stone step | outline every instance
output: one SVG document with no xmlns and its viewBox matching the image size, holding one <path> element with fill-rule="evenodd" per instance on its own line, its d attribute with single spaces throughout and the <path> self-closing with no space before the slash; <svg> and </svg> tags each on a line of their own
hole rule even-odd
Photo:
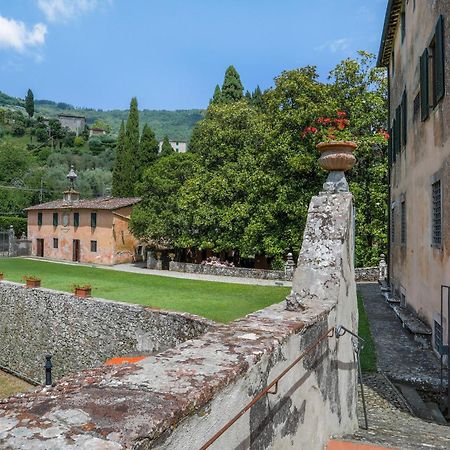
<svg viewBox="0 0 450 450">
<path fill-rule="evenodd" d="M 431 410 L 427 406 L 414 388 L 407 385 L 399 384 L 395 386 L 397 386 L 411 407 L 415 415 L 420 418 L 427 421 L 433 422 L 435 421 L 434 416 Z"/>
<path fill-rule="evenodd" d="M 435 402 L 425 402 L 425 404 L 430 411 L 434 418 L 435 422 L 441 425 L 448 425 L 446 420 L 438 406 Z"/>
<path fill-rule="evenodd" d="M 400 299 L 394 297 L 390 291 L 385 291 L 387 292 L 383 292 L 382 294 L 385 298 L 390 304 L 400 304 Z"/>
<path fill-rule="evenodd" d="M 432 334 L 432 329 L 423 322 L 418 318 L 416 314 L 404 307 L 398 306 L 393 306 L 393 309 L 402 322 L 405 327 L 413 334 L 430 335 Z"/>
<path fill-rule="evenodd" d="M 371 444 L 354 441 L 348 440 L 330 440 L 327 445 L 326 450 L 394 450 L 401 450 L 396 447 L 383 447 Z"/>
</svg>

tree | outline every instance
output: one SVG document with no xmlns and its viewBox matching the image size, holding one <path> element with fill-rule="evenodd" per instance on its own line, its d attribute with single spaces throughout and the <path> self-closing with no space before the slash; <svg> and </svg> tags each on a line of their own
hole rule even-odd
<svg viewBox="0 0 450 450">
<path fill-rule="evenodd" d="M 139 161 L 139 116 L 138 105 L 136 97 L 132 97 L 130 104 L 130 108 L 125 130 L 125 158 L 123 164 L 124 179 L 123 182 L 123 196 L 134 196 L 134 186 L 138 179 L 136 174 L 140 172 Z"/>
<path fill-rule="evenodd" d="M 221 92 L 221 102 L 228 103 L 240 100 L 243 96 L 243 86 L 241 82 L 240 77 L 237 71 L 231 64 L 226 70 L 222 87 Z"/>
<path fill-rule="evenodd" d="M 107 123 L 104 121 L 100 119 L 98 119 L 92 124 L 91 128 L 96 129 L 100 129 L 106 131 L 108 134 L 111 130 L 111 126 Z"/>
<path fill-rule="evenodd" d="M 215 90 L 212 99 L 210 100 L 210 104 L 217 104 L 221 102 L 221 90 L 219 85 L 217 84 L 215 88 Z"/>
<path fill-rule="evenodd" d="M 253 105 L 258 107 L 261 106 L 262 102 L 262 92 L 258 84 L 257 86 L 251 95 L 251 102 Z"/>
<path fill-rule="evenodd" d="M 127 195 L 127 185 L 125 180 L 128 174 L 124 173 L 127 156 L 126 158 L 125 135 L 125 128 L 124 121 L 122 121 L 118 136 L 116 147 L 116 154 L 113 168 L 112 183 L 112 195 L 116 197 L 121 197 Z"/>
<path fill-rule="evenodd" d="M 34 96 L 32 91 L 31 90 L 29 88 L 25 99 L 25 107 L 26 111 L 28 114 L 29 118 L 32 118 L 34 114 Z"/>
<path fill-rule="evenodd" d="M 160 155 L 158 156 L 163 157 L 168 156 L 176 152 L 174 150 L 170 143 L 168 136 L 165 136 L 162 143 Z"/>
<path fill-rule="evenodd" d="M 139 157 L 139 179 L 142 174 L 144 170 L 154 163 L 158 157 L 159 149 L 159 143 L 156 139 L 153 131 L 148 124 L 145 124 L 142 133 L 140 142 Z"/>
</svg>

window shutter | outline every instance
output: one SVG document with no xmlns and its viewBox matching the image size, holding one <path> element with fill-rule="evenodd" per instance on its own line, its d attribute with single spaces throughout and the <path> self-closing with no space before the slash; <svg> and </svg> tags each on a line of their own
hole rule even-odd
<svg viewBox="0 0 450 450">
<path fill-rule="evenodd" d="M 392 128 L 392 158 L 394 163 L 396 161 L 397 143 L 396 145 L 397 139 L 397 129 L 396 120 L 394 117 Z"/>
<path fill-rule="evenodd" d="M 396 139 L 396 147 L 395 149 L 396 153 L 399 153 L 401 148 L 402 143 L 401 140 L 401 105 L 399 105 L 396 110 L 396 133 L 395 131 Z"/>
<path fill-rule="evenodd" d="M 403 92 L 401 107 L 402 107 L 401 115 L 402 119 L 401 122 L 402 130 L 401 137 L 403 146 L 404 145 L 406 145 L 407 141 L 407 98 L 406 91 Z"/>
<path fill-rule="evenodd" d="M 388 146 L 388 160 L 389 166 L 391 166 L 394 160 L 393 155 L 393 137 L 392 132 L 393 134 L 393 130 L 391 127 L 388 131 L 389 135 Z"/>
<path fill-rule="evenodd" d="M 443 16 L 440 16 L 436 26 L 435 35 L 435 62 L 434 66 L 435 70 L 435 101 L 436 103 L 444 97 L 445 89 L 445 74 L 444 63 L 445 59 L 444 44 L 444 23 Z"/>
<path fill-rule="evenodd" d="M 97 214 L 95 213 L 91 213 L 91 227 L 94 228 L 97 226 Z"/>
<path fill-rule="evenodd" d="M 429 114 L 429 84 L 428 77 L 429 79 L 428 68 L 428 49 L 425 49 L 420 59 L 420 81 L 421 103 L 421 120 L 424 121 L 428 118 Z"/>
</svg>

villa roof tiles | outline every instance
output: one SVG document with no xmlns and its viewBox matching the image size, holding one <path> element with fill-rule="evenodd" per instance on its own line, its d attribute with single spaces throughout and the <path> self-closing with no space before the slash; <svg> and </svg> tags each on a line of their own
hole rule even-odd
<svg viewBox="0 0 450 450">
<path fill-rule="evenodd" d="M 101 197 L 103 198 L 89 199 L 81 199 L 70 202 L 63 200 L 58 200 L 44 203 L 25 208 L 26 211 L 35 210 L 66 209 L 86 209 L 109 210 L 115 210 L 138 203 L 142 199 L 138 197 L 121 198 L 115 197 Z"/>
</svg>

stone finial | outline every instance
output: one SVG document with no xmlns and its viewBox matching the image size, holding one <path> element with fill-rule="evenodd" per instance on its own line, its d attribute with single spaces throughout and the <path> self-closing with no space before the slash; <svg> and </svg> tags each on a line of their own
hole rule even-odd
<svg viewBox="0 0 450 450">
<path fill-rule="evenodd" d="M 348 184 L 344 173 L 352 168 L 356 162 L 356 159 L 353 153 L 357 146 L 354 142 L 338 141 L 336 142 L 325 142 L 317 144 L 317 148 L 321 153 L 319 160 L 319 164 L 321 168 L 329 172 L 327 180 L 323 186 L 324 191 L 329 193 L 348 192 L 349 190 Z"/>
<path fill-rule="evenodd" d="M 295 267 L 295 263 L 293 257 L 293 255 L 290 251 L 287 255 L 287 258 L 285 264 L 285 274 L 287 275 L 291 275 L 294 273 Z"/>
</svg>

